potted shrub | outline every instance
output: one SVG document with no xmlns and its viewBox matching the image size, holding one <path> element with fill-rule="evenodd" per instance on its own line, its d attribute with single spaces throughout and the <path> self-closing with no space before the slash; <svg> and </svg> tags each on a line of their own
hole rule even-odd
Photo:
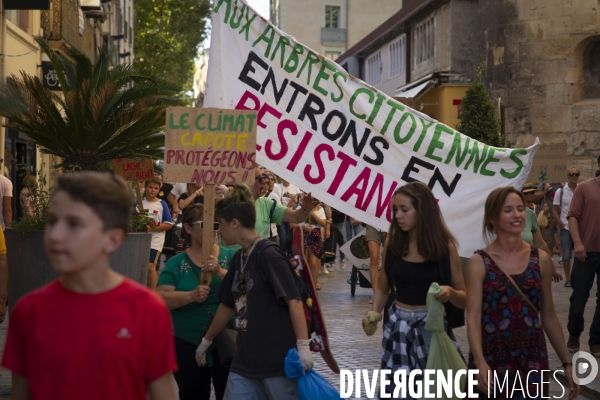
<svg viewBox="0 0 600 400">
<path fill-rule="evenodd" d="M 68 49 L 66 55 L 55 53 L 42 38 L 37 37 L 36 41 L 49 58 L 55 68 L 62 92 L 53 92 L 44 88 L 40 78 L 21 72 L 20 77 L 13 75 L 7 83 L 0 84 L 0 114 L 8 119 L 6 126 L 26 134 L 45 153 L 59 157 L 61 161 L 56 166 L 58 173 L 75 173 L 82 170 L 102 171 L 109 170 L 112 159 L 144 157 L 163 158 L 165 112 L 166 107 L 181 105 L 177 97 L 180 89 L 132 65 L 110 66 L 109 50 L 105 47 L 100 48 L 96 63 L 75 49 Z M 49 199 L 40 181 L 35 198 L 41 208 L 37 221 L 22 220 L 20 231 L 30 230 L 31 236 L 23 236 L 14 229 L 6 230 L 9 270 L 9 302 L 12 306 L 22 294 L 51 280 L 56 276 L 52 270 L 44 252 L 41 239 L 44 222 L 43 208 Z M 124 244 L 110 262 L 114 269 L 145 285 L 151 234 L 146 233 L 129 234 Z"/>
</svg>

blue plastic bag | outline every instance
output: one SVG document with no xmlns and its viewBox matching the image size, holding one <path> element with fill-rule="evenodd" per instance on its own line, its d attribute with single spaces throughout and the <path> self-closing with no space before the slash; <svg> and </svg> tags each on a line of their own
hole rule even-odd
<svg viewBox="0 0 600 400">
<path fill-rule="evenodd" d="M 341 398 L 339 392 L 326 380 L 314 370 L 307 371 L 305 374 L 296 349 L 292 348 L 288 352 L 285 359 L 284 370 L 287 377 L 291 379 L 297 379 L 297 384 L 299 400 L 338 400 Z"/>
</svg>

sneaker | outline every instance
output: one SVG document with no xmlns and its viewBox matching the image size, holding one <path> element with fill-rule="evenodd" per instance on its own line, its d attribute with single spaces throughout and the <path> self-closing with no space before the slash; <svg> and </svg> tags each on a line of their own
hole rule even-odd
<svg viewBox="0 0 600 400">
<path fill-rule="evenodd" d="M 329 271 L 326 265 L 323 265 L 323 273 L 325 274 L 329 274 Z"/>
<path fill-rule="evenodd" d="M 341 270 L 345 270 L 346 268 L 344 259 L 343 261 L 342 259 L 339 263 L 339 267 Z"/>
<path fill-rule="evenodd" d="M 335 267 L 334 264 L 330 263 L 326 263 L 325 265 L 331 272 L 335 271 Z"/>
<path fill-rule="evenodd" d="M 580 348 L 579 337 L 574 337 L 576 336 L 569 335 L 569 338 L 567 344 L 568 351 L 571 353 L 575 353 L 579 351 Z M 600 345 L 599 348 L 598 350 L 600 350 Z M 600 356 L 600 351 L 599 354 Z"/>
<path fill-rule="evenodd" d="M 597 358 L 600 358 L 600 345 L 591 345 L 590 347 L 590 351 L 593 356 Z"/>
</svg>

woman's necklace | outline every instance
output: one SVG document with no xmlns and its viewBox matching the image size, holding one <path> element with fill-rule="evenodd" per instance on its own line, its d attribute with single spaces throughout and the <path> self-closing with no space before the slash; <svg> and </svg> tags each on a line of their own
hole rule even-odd
<svg viewBox="0 0 600 400">
<path fill-rule="evenodd" d="M 243 254 L 240 258 L 240 265 L 241 265 L 240 269 L 240 273 L 243 273 L 248 261 L 251 254 L 254 248 L 260 239 L 260 236 L 258 236 L 252 241 L 250 249 L 247 256 L 245 260 L 244 259 Z"/>
</svg>

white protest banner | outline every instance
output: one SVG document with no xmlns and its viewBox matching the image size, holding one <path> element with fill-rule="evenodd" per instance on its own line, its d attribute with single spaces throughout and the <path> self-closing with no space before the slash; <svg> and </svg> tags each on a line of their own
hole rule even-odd
<svg viewBox="0 0 600 400">
<path fill-rule="evenodd" d="M 257 162 L 333 207 L 380 229 L 388 230 L 391 216 L 390 199 L 397 188 L 408 182 L 421 181 L 429 186 L 438 200 L 448 226 L 459 241 L 459 254 L 467 257 L 483 245 L 482 222 L 486 197 L 494 188 L 511 185 L 522 187 L 527 176 L 538 143 L 526 149 L 494 148 L 467 137 L 421 113 L 407 107 L 347 73 L 343 68 L 299 43 L 258 15 L 241 0 L 215 0 L 214 5 L 205 107 L 257 110 Z"/>
</svg>

